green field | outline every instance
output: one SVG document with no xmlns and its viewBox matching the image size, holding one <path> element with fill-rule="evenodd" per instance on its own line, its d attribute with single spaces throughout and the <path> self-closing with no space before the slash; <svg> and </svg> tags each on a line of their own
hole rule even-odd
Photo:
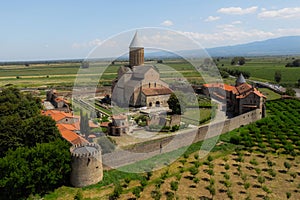
<svg viewBox="0 0 300 200">
<path fill-rule="evenodd" d="M 100 84 L 105 85 L 110 84 L 113 79 L 117 76 L 117 69 L 125 63 L 117 63 L 114 65 L 110 65 L 107 67 L 108 63 L 102 63 L 95 63 L 90 65 L 90 68 L 86 69 L 80 69 L 80 63 L 41 64 L 34 64 L 29 66 L 21 65 L 16 65 L 0 66 L 0 87 L 10 84 L 20 87 L 32 87 L 49 86 L 53 87 L 60 86 L 67 86 L 72 87 L 78 72 L 84 82 L 95 81 L 99 80 Z M 274 75 L 275 71 L 281 71 L 282 75 L 281 84 L 286 85 L 294 86 L 300 78 L 300 68 L 286 68 L 285 63 L 292 62 L 292 58 L 282 57 L 256 57 L 246 58 L 246 64 L 242 66 L 234 66 L 230 65 L 231 58 L 220 58 L 216 61 L 218 66 L 221 68 L 237 69 L 242 71 L 246 71 L 251 73 L 250 79 L 270 82 L 274 82 Z M 205 72 L 200 73 L 190 64 L 181 60 L 176 60 L 172 61 L 167 61 L 162 64 L 158 64 L 155 62 L 148 62 L 148 64 L 156 65 L 160 73 L 163 80 L 169 83 L 179 78 L 188 80 L 191 84 L 199 84 L 204 83 Z M 227 79 L 223 82 L 229 83 L 233 83 L 232 79 Z M 101 78 L 98 74 L 102 74 Z"/>
<path fill-rule="evenodd" d="M 219 68 L 237 69 L 241 71 L 243 71 L 250 72 L 251 76 L 250 79 L 269 82 L 274 82 L 274 77 L 275 71 L 280 71 L 282 75 L 282 77 L 281 84 L 286 85 L 293 85 L 297 83 L 297 82 L 300 78 L 300 68 L 288 68 L 284 66 L 289 62 L 292 62 L 292 58 L 282 57 L 260 57 L 258 58 L 246 58 L 246 64 L 242 66 L 234 66 L 230 65 L 230 63 L 231 59 L 220 59 L 219 63 L 217 64 L 221 67 Z M 221 65 L 223 64 L 224 66 Z"/>
</svg>

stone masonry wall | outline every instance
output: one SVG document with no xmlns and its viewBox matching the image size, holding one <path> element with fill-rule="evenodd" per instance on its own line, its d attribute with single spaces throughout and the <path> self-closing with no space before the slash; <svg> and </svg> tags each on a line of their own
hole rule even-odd
<svg viewBox="0 0 300 200">
<path fill-rule="evenodd" d="M 142 153 L 151 152 L 160 149 L 160 145 L 164 146 L 171 142 L 173 139 L 178 140 L 177 143 L 184 143 L 180 140 L 186 140 L 183 138 L 194 137 L 193 143 L 203 140 L 208 137 L 214 137 L 220 133 L 222 134 L 230 131 L 240 127 L 240 126 L 249 124 L 258 120 L 261 119 L 261 112 L 258 108 L 257 110 L 251 111 L 238 116 L 231 119 L 226 120 L 223 122 L 207 125 L 199 127 L 196 133 L 191 130 L 191 133 L 183 133 L 178 136 L 174 137 L 173 135 L 167 137 L 149 141 L 141 143 L 136 144 L 125 149 L 134 152 L 138 152 Z M 176 149 L 175 145 L 174 148 L 175 149 L 169 148 L 168 151 L 171 151 Z M 209 130 L 210 136 L 206 136 Z"/>
</svg>

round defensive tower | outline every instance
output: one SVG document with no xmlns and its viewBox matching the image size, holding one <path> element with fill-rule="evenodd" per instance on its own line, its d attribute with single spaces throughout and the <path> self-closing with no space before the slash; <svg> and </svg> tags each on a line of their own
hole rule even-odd
<svg viewBox="0 0 300 200">
<path fill-rule="evenodd" d="M 103 176 L 103 168 L 102 164 L 101 147 L 97 144 L 93 143 L 89 143 L 87 144 L 83 144 L 73 145 L 70 149 L 71 154 L 72 158 L 72 168 L 70 180 L 72 185 L 75 187 L 82 187 L 90 185 L 95 184 L 102 180 Z"/>
</svg>

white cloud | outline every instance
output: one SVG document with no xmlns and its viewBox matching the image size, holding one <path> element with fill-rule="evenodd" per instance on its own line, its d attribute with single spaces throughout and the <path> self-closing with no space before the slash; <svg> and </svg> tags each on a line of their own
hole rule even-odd
<svg viewBox="0 0 300 200">
<path fill-rule="evenodd" d="M 75 49 L 81 49 L 94 47 L 102 43 L 103 42 L 99 39 L 95 39 L 87 42 L 78 43 L 76 42 L 72 44 L 72 48 Z"/>
<path fill-rule="evenodd" d="M 166 26 L 172 26 L 173 24 L 174 23 L 170 20 L 166 20 L 162 22 L 161 25 Z"/>
<path fill-rule="evenodd" d="M 284 28 L 280 28 L 276 30 L 277 35 L 280 36 L 285 36 L 296 35 L 300 35 L 300 28 L 288 28 L 282 29 Z"/>
<path fill-rule="evenodd" d="M 216 21 L 220 19 L 220 17 L 216 16 L 210 16 L 203 21 L 208 22 Z"/>
<path fill-rule="evenodd" d="M 209 33 L 187 32 L 182 32 L 184 35 L 193 39 L 200 42 L 203 46 L 207 48 L 210 47 L 226 45 L 232 45 L 244 43 L 259 40 L 267 39 L 271 37 L 274 37 L 276 35 L 274 33 L 257 29 L 246 29 L 238 28 L 231 24 L 224 24 L 226 25 L 221 25 L 217 27 L 217 30 L 213 33 Z"/>
<path fill-rule="evenodd" d="M 233 7 L 221 8 L 218 10 L 216 11 L 219 13 L 226 14 L 237 15 L 241 15 L 248 14 L 256 12 L 258 8 L 257 6 L 252 6 L 254 7 L 244 8 L 244 9 L 240 7 Z"/>
<path fill-rule="evenodd" d="M 293 18 L 300 17 L 300 7 L 295 7 L 293 8 L 284 8 L 276 10 L 262 10 L 262 12 L 258 14 L 258 17 L 261 18 L 284 18 L 282 19 Z"/>
<path fill-rule="evenodd" d="M 232 24 L 237 25 L 238 24 L 242 24 L 242 21 L 233 21 Z"/>
</svg>

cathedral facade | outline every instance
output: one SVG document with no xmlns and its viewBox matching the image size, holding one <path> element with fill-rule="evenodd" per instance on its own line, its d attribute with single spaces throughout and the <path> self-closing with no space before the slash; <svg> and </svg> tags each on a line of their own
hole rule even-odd
<svg viewBox="0 0 300 200">
<path fill-rule="evenodd" d="M 136 32 L 131 43 L 129 47 L 129 66 L 121 66 L 118 71 L 118 75 L 116 79 L 112 82 L 112 102 L 117 105 L 123 107 L 145 107 L 145 106 L 149 108 L 154 107 L 164 107 L 168 106 L 167 101 L 172 91 L 169 87 L 169 85 L 160 79 L 160 75 L 158 71 L 155 66 L 151 65 L 144 65 L 144 47 L 142 46 L 138 37 L 138 33 Z"/>
</svg>

